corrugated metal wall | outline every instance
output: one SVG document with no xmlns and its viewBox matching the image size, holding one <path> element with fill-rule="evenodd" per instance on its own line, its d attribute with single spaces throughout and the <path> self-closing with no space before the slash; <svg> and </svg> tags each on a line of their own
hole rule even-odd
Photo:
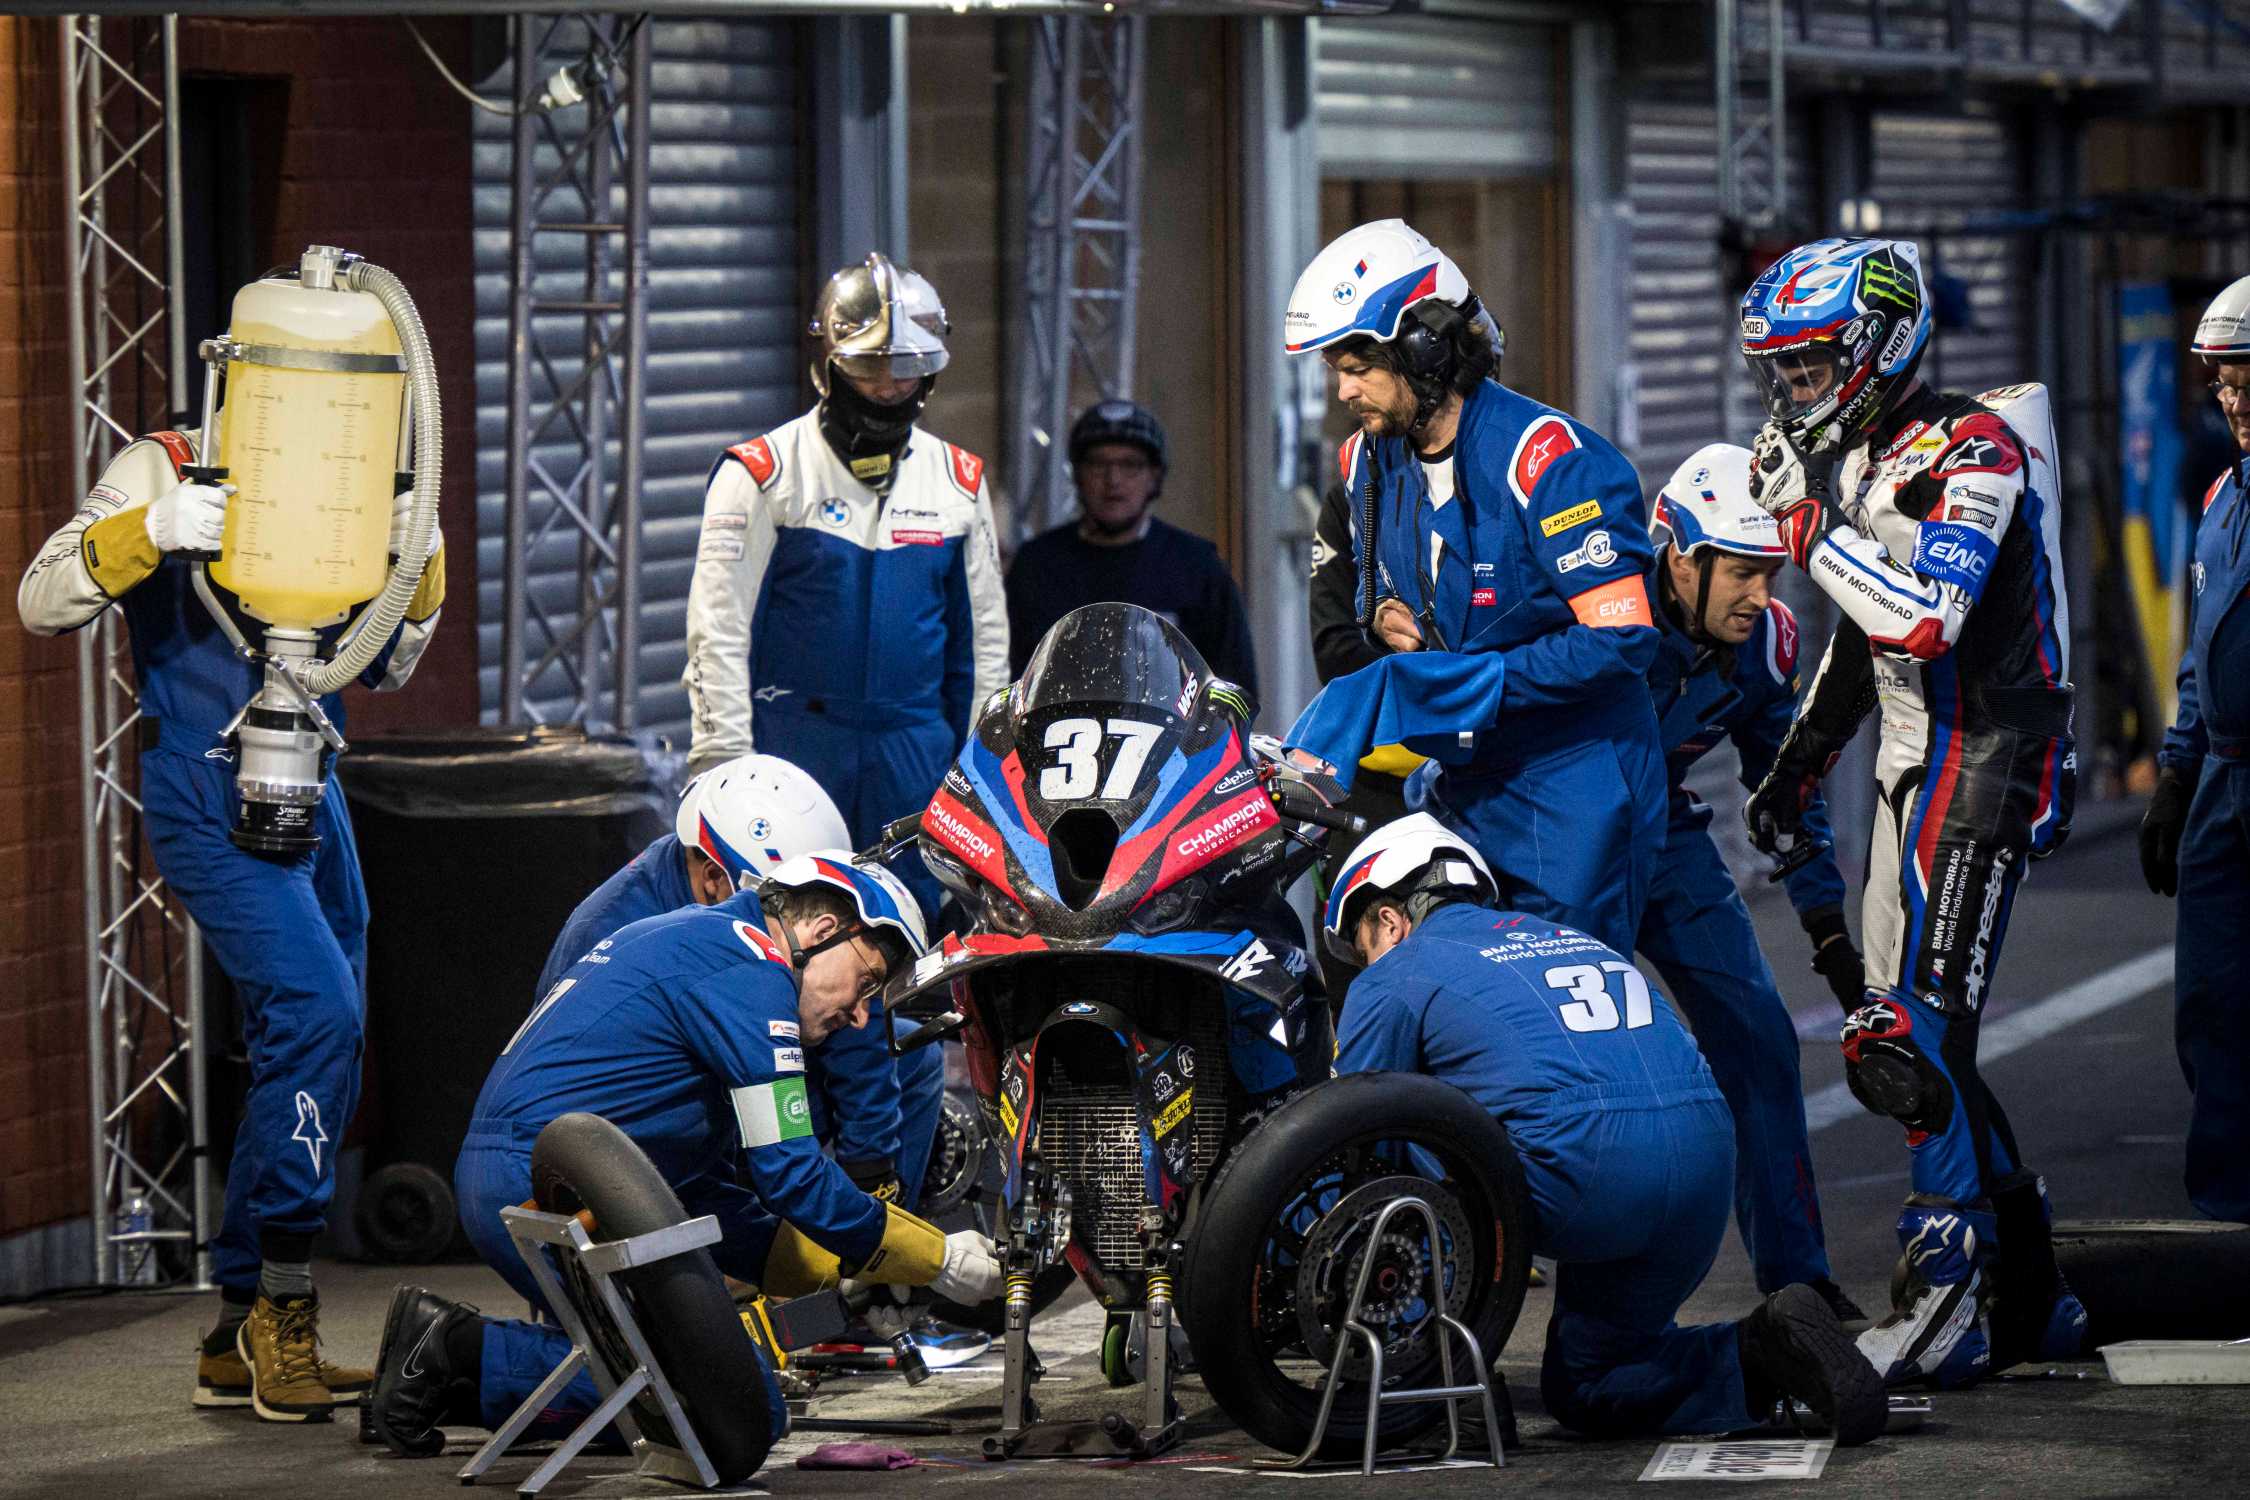
<svg viewBox="0 0 2250 1500">
<path fill-rule="evenodd" d="M 1918 239 L 1922 246 L 1925 273 L 1934 278 L 1956 278 L 1967 297 L 1970 326 L 1940 327 L 1922 367 L 1924 379 L 1942 388 L 1974 393 L 2029 377 L 2028 321 L 2034 310 L 2036 288 L 2028 281 L 2029 246 L 2023 236 L 1951 234 L 1967 219 L 2019 208 L 2024 202 L 2019 146 L 2002 123 L 1991 119 L 1878 114 L 1874 120 L 1872 195 L 1882 210 L 1881 233 Z"/>
<path fill-rule="evenodd" d="M 1551 173 L 1559 162 L 1557 32 L 1554 28 L 1457 17 L 1418 16 L 1323 20 L 1317 23 L 1316 83 L 1321 163 L 1326 175 L 1485 178 Z"/>
<path fill-rule="evenodd" d="M 641 583 L 640 726 L 685 737 L 684 620 L 705 478 L 721 448 L 772 428 L 797 413 L 802 365 L 796 27 L 782 21 L 652 20 L 654 49 L 646 440 Z M 481 702 L 487 720 L 497 712 L 501 639 L 506 437 L 510 168 L 509 121 L 475 113 L 479 542 Z M 531 596 L 548 611 L 569 610 L 576 595 L 577 542 L 553 533 L 531 556 Z M 582 295 L 583 237 L 551 233 L 538 240 L 536 274 L 541 295 L 566 298 Z M 577 335 L 575 317 L 540 325 L 551 353 L 561 355 Z M 568 461 L 568 449 L 551 441 L 533 452 L 550 469 Z M 568 386 L 579 366 L 558 358 L 553 377 Z M 505 69 L 484 91 L 503 96 L 511 89 Z M 538 170 L 552 170 L 556 152 L 542 143 Z M 534 659 L 545 647 L 535 627 L 526 646 Z M 550 693 L 561 685 L 552 675 L 540 685 Z"/>
</svg>

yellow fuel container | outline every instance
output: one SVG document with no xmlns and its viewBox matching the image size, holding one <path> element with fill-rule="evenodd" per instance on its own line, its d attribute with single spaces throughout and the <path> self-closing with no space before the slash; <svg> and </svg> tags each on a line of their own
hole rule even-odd
<svg viewBox="0 0 2250 1500">
<path fill-rule="evenodd" d="M 377 297 L 364 292 L 306 287 L 295 280 L 269 279 L 245 285 L 233 301 L 220 444 L 216 458 L 234 488 L 213 580 L 234 593 L 250 613 L 267 624 L 306 627 L 328 624 L 380 592 L 385 580 L 405 381 L 397 333 Z"/>
</svg>

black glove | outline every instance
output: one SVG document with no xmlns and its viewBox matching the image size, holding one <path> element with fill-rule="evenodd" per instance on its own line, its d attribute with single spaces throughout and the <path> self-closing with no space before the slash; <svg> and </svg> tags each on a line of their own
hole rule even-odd
<svg viewBox="0 0 2250 1500">
<path fill-rule="evenodd" d="M 1800 921 L 1815 947 L 1810 967 L 1826 981 L 1847 1016 L 1859 1007 L 1865 993 L 1865 970 L 1862 956 L 1852 943 L 1840 907 L 1824 906 L 1804 915 Z"/>
<path fill-rule="evenodd" d="M 903 1186 L 888 1158 L 839 1162 L 848 1176 L 864 1192 L 884 1203 L 897 1202 L 903 1195 Z"/>
<path fill-rule="evenodd" d="M 1818 790 L 1820 781 L 1841 753 L 1836 751 L 1815 755 L 1793 731 L 1766 777 L 1745 801 L 1743 814 L 1752 844 L 1769 857 L 1782 858 L 1796 842 L 1806 837 L 1802 818 Z"/>
<path fill-rule="evenodd" d="M 2168 897 L 2177 895 L 2179 845 L 2196 785 L 2195 776 L 2183 776 L 2176 767 L 2162 768 L 2139 832 L 2140 859 L 2146 883 L 2152 892 Z"/>
</svg>

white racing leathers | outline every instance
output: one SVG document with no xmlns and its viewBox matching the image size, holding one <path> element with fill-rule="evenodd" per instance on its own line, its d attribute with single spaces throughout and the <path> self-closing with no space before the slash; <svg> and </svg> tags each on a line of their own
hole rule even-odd
<svg viewBox="0 0 2250 1500">
<path fill-rule="evenodd" d="M 754 749 L 786 758 L 813 774 L 834 799 L 857 847 L 866 847 L 885 822 L 920 810 L 944 774 L 984 699 L 1007 683 L 1007 622 L 992 512 L 980 458 L 917 429 L 886 493 L 863 484 L 821 435 L 816 408 L 767 435 L 728 449 L 711 472 L 688 608 L 686 684 L 692 709 L 692 765 L 698 768 Z"/>
<path fill-rule="evenodd" d="M 1899 1232 L 1919 1280 L 1990 1306 L 1996 1367 L 2068 1342 L 2084 1319 L 2055 1277 L 2040 1183 L 2022 1168 L 2012 1130 L 1975 1068 L 1976 1033 L 2025 863 L 2055 849 L 2067 831 L 2074 781 L 2067 613 L 2059 529 L 2056 446 L 2044 387 L 2024 384 L 1971 397 L 1918 390 L 1839 466 L 1831 528 L 1808 550 L 1806 568 L 1843 615 L 1775 774 L 1816 774 L 1849 739 L 1868 707 L 1879 705 L 1878 796 L 1863 913 L 1868 992 L 1842 1033 L 1849 1083 L 1863 1104 L 1906 1125 L 1912 1190 Z M 1983 1342 L 1937 1326 L 1975 1315 L 1957 1305 L 1942 1319 L 1915 1316 L 1865 1335 L 1861 1345 L 1894 1379 L 1924 1376 L 1955 1384 L 1983 1373 Z M 1981 1270 L 2004 1240 L 1997 1304 Z"/>
</svg>

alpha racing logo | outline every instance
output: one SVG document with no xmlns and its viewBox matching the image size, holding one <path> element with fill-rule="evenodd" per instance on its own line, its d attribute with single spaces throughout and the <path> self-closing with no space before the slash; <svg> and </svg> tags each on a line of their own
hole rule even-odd
<svg viewBox="0 0 2250 1500">
<path fill-rule="evenodd" d="M 1217 854 L 1243 838 L 1264 828 L 1274 820 L 1274 815 L 1263 799 L 1246 800 L 1219 820 L 1183 838 L 1175 847 L 1175 852 L 1186 859 L 1204 858 Z"/>
<path fill-rule="evenodd" d="M 1258 778 L 1257 768 L 1250 766 L 1242 766 L 1222 777 L 1212 788 L 1213 795 L 1224 796 L 1237 792 L 1255 783 Z"/>
</svg>

